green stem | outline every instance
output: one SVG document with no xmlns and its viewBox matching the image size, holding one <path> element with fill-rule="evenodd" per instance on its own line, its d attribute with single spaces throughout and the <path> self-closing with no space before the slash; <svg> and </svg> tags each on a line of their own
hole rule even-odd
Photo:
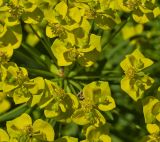
<svg viewBox="0 0 160 142">
<path fill-rule="evenodd" d="M 43 64 L 42 60 L 39 55 L 34 52 L 27 44 L 21 43 L 23 44 L 21 44 L 24 49 L 34 58 L 37 63 L 43 67 L 46 67 L 44 63 Z"/>
<path fill-rule="evenodd" d="M 83 80 L 94 79 L 98 79 L 96 78 L 100 79 L 100 76 L 77 76 L 73 77 L 73 79 L 78 80 Z"/>
<path fill-rule="evenodd" d="M 53 129 L 56 123 L 56 121 L 55 120 L 51 118 L 47 118 L 46 121 L 50 124 L 52 125 L 50 126 L 53 126 Z"/>
<path fill-rule="evenodd" d="M 101 74 L 106 75 L 112 74 L 115 75 L 119 75 L 120 73 L 120 71 L 116 71 L 118 70 L 114 71 L 105 70 L 101 72 L 103 73 Z"/>
<path fill-rule="evenodd" d="M 106 42 L 101 46 L 104 47 L 110 43 L 117 35 L 123 28 L 127 23 L 130 17 L 130 15 L 127 19 L 127 20 L 124 21 L 118 29 L 118 30 L 115 31 L 107 41 L 108 42 Z"/>
<path fill-rule="evenodd" d="M 119 77 L 115 77 L 101 76 L 77 76 L 73 77 L 73 79 L 78 80 L 93 80 L 97 79 L 100 80 L 113 81 L 117 81 L 121 80 L 121 76 Z"/>
<path fill-rule="evenodd" d="M 44 35 L 43 34 L 43 38 L 45 42 L 46 42 L 49 47 L 51 47 L 52 44 L 50 42 L 48 38 Z"/>
<path fill-rule="evenodd" d="M 4 114 L 0 115 L 0 122 L 1 122 L 13 119 L 17 117 L 23 113 L 28 109 L 29 109 L 29 106 L 26 104 L 22 104 L 24 105 L 21 105 L 10 111 Z"/>
<path fill-rule="evenodd" d="M 79 83 L 83 88 L 86 84 L 80 81 L 79 80 Z"/>
<path fill-rule="evenodd" d="M 58 134 L 58 138 L 62 137 L 61 136 L 62 128 L 62 123 L 59 123 L 59 128 L 58 132 L 59 130 Z"/>
<path fill-rule="evenodd" d="M 108 59 L 109 60 L 110 58 L 112 62 L 112 57 L 117 53 L 120 51 L 122 51 L 124 47 L 128 46 L 129 42 L 130 41 L 125 41 L 121 43 L 111 50 L 109 55 L 108 56 L 107 60 Z M 112 72 L 113 72 L 113 71 L 112 70 Z"/>
<path fill-rule="evenodd" d="M 73 79 L 79 80 L 83 80 L 94 79 L 98 79 L 103 78 L 105 77 L 97 76 L 77 76 L 73 77 Z"/>
<path fill-rule="evenodd" d="M 63 88 L 64 84 L 63 85 L 63 81 L 62 77 L 59 81 L 58 79 L 58 85 L 61 87 L 59 88 Z"/>
<path fill-rule="evenodd" d="M 48 38 L 48 36 L 47 38 L 45 33 L 44 35 L 44 30 L 43 32 L 42 28 L 39 28 L 39 30 L 45 43 L 46 43 L 48 47 L 51 47 L 51 44 Z"/>
<path fill-rule="evenodd" d="M 55 60 L 55 59 L 54 55 L 53 55 L 49 45 L 47 45 L 49 44 L 45 42 L 38 34 L 32 26 L 31 24 L 30 26 L 32 30 L 35 34 L 40 40 L 44 46 L 46 50 L 50 56 L 53 60 L 54 62 Z"/>
<path fill-rule="evenodd" d="M 57 76 L 59 76 L 59 71 L 58 67 L 54 64 L 52 62 L 48 56 L 42 54 L 40 57 L 41 59 L 45 64 L 48 68 L 49 71 Z"/>
<path fill-rule="evenodd" d="M 67 93 L 71 93 L 72 92 L 70 88 L 69 89 L 69 84 L 68 80 L 64 80 L 64 89 Z"/>
<path fill-rule="evenodd" d="M 34 74 L 46 77 L 55 77 L 53 73 L 46 71 L 37 69 L 33 69 L 27 68 L 27 70 L 33 74 Z"/>
<path fill-rule="evenodd" d="M 69 84 L 69 87 L 73 94 L 77 94 L 76 91 L 72 85 L 73 84 Z"/>
<path fill-rule="evenodd" d="M 82 89 L 81 85 L 76 82 L 72 80 L 69 80 L 69 84 L 70 83 L 79 90 L 81 91 Z"/>
<path fill-rule="evenodd" d="M 28 65 L 30 65 L 35 67 L 36 66 L 37 68 L 37 65 L 35 61 L 31 58 L 27 56 L 23 53 L 19 51 L 15 50 L 14 53 L 14 57 L 19 60 L 24 62 Z M 29 63 L 30 64 L 28 64 L 28 63 Z"/>
</svg>

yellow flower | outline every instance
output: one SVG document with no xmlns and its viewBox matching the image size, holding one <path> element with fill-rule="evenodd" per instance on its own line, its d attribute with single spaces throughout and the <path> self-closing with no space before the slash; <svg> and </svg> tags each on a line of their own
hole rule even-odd
<svg viewBox="0 0 160 142">
<path fill-rule="evenodd" d="M 127 12 L 132 12 L 132 16 L 134 20 L 138 23 L 144 24 L 145 23 L 146 23 L 155 18 L 160 14 L 160 10 L 158 6 L 156 4 L 156 0 L 118 0 L 119 8 L 119 9 L 124 11 Z"/>
<path fill-rule="evenodd" d="M 146 97 L 143 101 L 143 111 L 146 124 L 147 123 L 151 123 L 158 122 L 159 124 L 160 120 L 160 101 L 156 98 L 152 96 L 150 96 Z"/>
<path fill-rule="evenodd" d="M 97 106 L 98 109 L 102 111 L 108 111 L 114 109 L 116 106 L 114 99 L 112 98 L 110 89 L 109 84 L 108 82 L 100 81 L 95 82 L 97 81 L 93 82 L 87 85 L 83 88 L 83 95 L 85 99 L 89 98 L 92 101 L 93 105 Z M 89 102 L 88 100 L 87 102 Z"/>
<path fill-rule="evenodd" d="M 152 65 L 153 63 L 153 61 L 149 59 L 144 57 L 143 54 L 138 50 L 140 49 L 136 49 L 132 54 L 126 56 L 126 57 L 120 64 L 120 65 L 124 71 L 125 75 L 123 79 L 121 81 L 121 86 L 122 90 L 124 90 L 132 99 L 136 101 L 142 97 L 145 90 L 149 89 L 153 83 L 155 81 L 152 78 L 147 75 L 145 75 L 142 71 L 143 69 Z"/>
<path fill-rule="evenodd" d="M 108 82 L 98 81 L 97 82 L 93 82 L 87 85 L 83 88 L 83 94 L 84 99 L 80 101 L 80 105 L 81 107 L 74 112 L 72 116 L 72 121 L 77 124 L 80 125 L 85 125 L 89 124 L 93 125 L 97 127 L 101 125 L 106 123 L 104 116 L 102 115 L 100 111 L 109 111 L 115 108 L 116 106 L 114 99 L 111 97 L 111 93 Z"/>
<path fill-rule="evenodd" d="M 86 139 L 80 142 L 100 142 L 98 141 L 103 142 L 111 142 L 111 137 L 107 134 L 109 134 L 109 125 L 106 124 L 99 127 L 96 127 L 92 125 L 89 126 L 86 131 Z"/>
<path fill-rule="evenodd" d="M 56 40 L 55 41 L 51 47 L 51 49 L 54 55 L 57 59 L 58 65 L 61 66 L 66 66 L 70 65 L 75 61 L 76 61 L 83 66 L 88 67 L 92 65 L 93 65 L 96 60 L 98 56 L 101 51 L 101 46 L 100 42 L 102 37 L 92 34 L 91 33 L 89 42 L 83 47 L 82 48 L 78 47 L 78 48 L 74 46 L 69 46 L 69 44 L 67 44 L 58 39 Z"/>
<path fill-rule="evenodd" d="M 160 134 L 159 136 L 160 130 L 160 126 L 156 124 L 147 124 L 147 129 L 149 133 L 150 134 L 146 136 L 142 142 L 154 142 L 152 141 L 156 142 L 159 142 L 160 140 Z"/>
<path fill-rule="evenodd" d="M 33 140 L 42 141 L 53 141 L 54 139 L 54 131 L 51 125 L 43 120 L 39 119 L 37 119 L 32 125 L 32 120 L 30 116 L 29 115 L 24 113 L 20 116 L 16 118 L 13 120 L 6 122 L 7 130 L 11 139 L 16 140 L 18 141 L 16 142 L 29 142 Z"/>
<path fill-rule="evenodd" d="M 12 49 L 11 45 L 10 45 L 6 47 L 1 47 L 0 45 L 0 62 L 1 64 L 5 63 L 10 59 L 13 54 L 13 47 Z"/>
</svg>

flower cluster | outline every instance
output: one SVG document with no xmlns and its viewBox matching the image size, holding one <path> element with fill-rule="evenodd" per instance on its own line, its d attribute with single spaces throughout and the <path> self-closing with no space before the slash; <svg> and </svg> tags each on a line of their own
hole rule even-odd
<svg viewBox="0 0 160 142">
<path fill-rule="evenodd" d="M 0 49 L 6 48 L 8 50 L 15 49 L 21 46 L 22 38 L 22 21 L 26 24 L 34 25 L 37 27 L 41 27 L 45 28 L 46 36 L 56 39 L 51 48 L 53 53 L 57 60 L 59 66 L 67 66 L 73 63 L 74 61 L 78 61 L 81 65 L 86 67 L 90 66 L 94 63 L 98 56 L 101 51 L 101 36 L 92 33 L 93 25 L 95 25 L 103 30 L 107 30 L 111 29 L 121 22 L 120 12 L 127 12 L 132 13 L 133 18 L 136 22 L 141 23 L 145 23 L 154 18 L 158 16 L 160 13 L 159 7 L 156 4 L 155 0 L 146 0 L 142 2 L 138 0 L 134 1 L 130 0 L 118 0 L 118 4 L 116 0 L 109 1 L 95 0 L 82 1 L 80 0 L 73 1 L 71 0 L 65 0 L 59 1 L 57 0 L 53 2 L 49 0 L 47 1 L 43 0 L 39 1 L 35 0 L 26 0 L 28 1 L 20 0 L 10 0 L 8 1 L 2 0 L 0 4 Z"/>
<path fill-rule="evenodd" d="M 132 28 L 128 34 L 126 34 L 131 27 L 125 27 L 122 31 L 125 39 L 131 38 L 143 30 L 143 25 L 153 19 L 160 15 L 160 9 L 157 4 L 156 0 L 0 0 L 0 141 L 5 142 L 54 142 L 79 142 L 112 142 L 109 130 L 110 126 L 106 119 L 108 113 L 116 108 L 116 103 L 111 94 L 109 83 L 105 77 L 100 75 L 98 79 L 103 81 L 94 81 L 84 84 L 80 81 L 77 83 L 75 78 L 81 73 L 96 62 L 101 52 L 104 51 L 102 39 L 107 34 L 111 34 L 111 38 L 115 36 L 130 19 L 138 25 Z M 138 47 L 119 64 L 123 70 L 125 75 L 121 81 L 121 89 L 124 91 L 135 101 L 142 99 L 146 92 L 152 85 L 155 81 L 143 70 L 152 65 L 153 61 L 142 54 Z M 160 141 L 160 101 L 158 97 L 147 97 L 143 99 L 143 109 L 145 120 L 149 134 L 144 140 L 145 142 L 154 141 Z M 53 121 L 55 125 L 72 123 L 81 128 L 83 137 L 79 139 L 68 135 L 62 135 L 54 130 L 58 126 L 54 126 Z M 34 118 L 31 113 L 34 108 L 38 109 L 42 116 Z M 16 62 L 19 58 L 27 62 L 31 62 L 30 66 L 20 65 Z M 17 111 L 22 105 L 26 105 L 29 109 Z M 76 72 L 72 71 L 77 67 L 77 63 L 83 67 Z M 42 44 L 35 47 L 37 41 Z M 80 80 L 89 77 L 81 76 Z M 1 120 L 6 122 L 1 125 Z M 45 49 L 40 49 L 43 45 Z M 41 76 L 45 74 L 47 77 Z M 119 25 L 120 29 L 117 28 Z"/>
<path fill-rule="evenodd" d="M 102 127 L 103 129 L 108 129 L 108 127 L 106 128 L 106 120 L 101 111 L 109 111 L 115 108 L 115 100 L 111 97 L 111 93 L 108 82 L 99 81 L 97 82 L 93 82 L 85 86 L 81 94 L 81 98 L 78 98 L 75 94 L 67 93 L 54 82 L 48 80 L 41 77 L 38 77 L 31 79 L 28 77 L 28 73 L 26 69 L 22 67 L 18 67 L 15 63 L 6 61 L 1 64 L 0 71 L 0 82 L 1 86 L 0 90 L 1 96 L 0 106 L 4 105 L 4 109 L 2 113 L 6 112 L 10 108 L 10 104 L 11 105 L 7 99 L 12 98 L 15 104 L 22 104 L 27 103 L 30 107 L 39 106 L 39 108 L 44 110 L 44 114 L 46 118 L 51 118 L 58 122 L 68 123 L 73 122 L 79 125 L 83 125 L 86 130 L 86 141 L 92 139 L 91 133 L 96 133 Z M 3 135 L 7 136 L 0 138 L 9 139 L 15 139 L 18 141 L 28 141 L 31 139 L 42 139 L 42 141 L 48 140 L 49 141 L 53 141 L 54 137 L 54 132 L 51 126 L 44 121 L 39 119 L 34 122 L 32 127 L 32 122 L 30 116 L 27 114 L 23 114 L 13 120 L 8 121 L 6 125 L 9 136 L 2 130 Z M 109 131 L 103 132 L 103 130 L 100 134 L 98 133 L 97 140 L 101 140 L 105 141 L 106 137 L 110 140 Z M 43 129 L 44 125 L 47 130 Z M 18 123 L 20 122 L 25 122 L 24 123 Z"/>
</svg>

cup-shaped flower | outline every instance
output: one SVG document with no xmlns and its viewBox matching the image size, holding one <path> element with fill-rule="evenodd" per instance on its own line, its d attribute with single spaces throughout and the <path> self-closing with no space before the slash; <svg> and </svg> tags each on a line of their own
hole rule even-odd
<svg viewBox="0 0 160 142">
<path fill-rule="evenodd" d="M 86 132 L 85 136 L 86 134 L 86 139 L 80 142 L 93 142 L 91 141 L 100 142 L 98 141 L 103 142 L 111 142 L 111 137 L 109 135 L 109 125 L 106 124 L 99 127 L 95 127 L 94 125 L 89 126 L 86 131 Z"/>
<path fill-rule="evenodd" d="M 91 27 L 91 26 L 88 20 L 84 19 L 82 19 L 80 23 L 76 23 L 74 22 L 70 24 L 69 24 L 65 21 L 57 20 L 54 16 L 52 17 L 56 20 L 51 19 L 54 21 L 48 22 L 48 25 L 46 27 L 46 35 L 51 38 L 53 38 L 57 37 L 61 40 L 66 43 L 70 43 L 73 47 L 75 45 L 80 47 L 85 46 L 88 41 L 88 37 Z"/>
<path fill-rule="evenodd" d="M 150 88 L 154 81 L 152 78 L 147 75 L 145 75 L 142 71 L 143 69 L 152 65 L 153 63 L 153 61 L 149 59 L 144 57 L 143 54 L 138 50 L 140 49 L 136 49 L 134 52 L 129 55 L 126 56 L 126 57 L 120 64 L 125 73 L 125 75 L 121 81 L 121 86 L 122 90 L 124 90 L 132 99 L 136 101 L 142 97 L 144 93 L 144 91 Z"/>
<path fill-rule="evenodd" d="M 107 111 L 111 110 L 116 107 L 114 99 L 111 96 L 111 94 L 108 82 L 99 81 L 97 82 L 93 82 L 87 85 L 83 88 L 83 92 L 82 94 L 84 99 L 82 100 L 80 100 L 80 108 L 75 111 L 72 116 L 72 121 L 76 123 L 76 124 L 83 125 L 91 124 L 92 125 L 99 126 L 103 124 L 105 124 L 106 121 L 104 117 L 99 110 L 103 111 Z"/>
<path fill-rule="evenodd" d="M 155 142 L 159 142 L 160 138 L 160 134 L 159 136 L 160 130 L 160 126 L 156 124 L 147 124 L 147 126 L 146 126 L 149 133 L 149 135 L 145 136 L 142 141 L 143 142 L 150 142 L 154 141 Z"/>
<path fill-rule="evenodd" d="M 110 9 L 106 9 L 108 10 L 104 10 L 106 11 L 102 13 L 101 10 L 97 11 L 97 13 L 95 17 L 95 21 L 98 27 L 99 27 L 104 30 L 109 30 L 115 27 L 116 25 L 121 23 L 121 20 L 118 14 L 115 10 Z"/>
<path fill-rule="evenodd" d="M 81 13 L 85 19 L 90 20 L 94 20 L 96 25 L 100 28 L 104 30 L 108 30 L 113 28 L 115 25 L 120 23 L 121 21 L 121 20 L 119 16 L 114 8 L 113 3 L 111 4 L 110 2 L 112 1 L 77 1 L 80 3 L 76 4 L 78 3 L 74 4 L 79 8 L 80 8 L 82 12 Z"/>
<path fill-rule="evenodd" d="M 91 107 L 93 106 L 88 106 L 90 105 L 86 103 L 88 102 L 85 102 L 86 104 L 82 106 L 81 104 L 81 107 L 83 107 L 76 110 L 75 111 L 72 116 L 71 118 L 73 122 L 79 125 L 93 125 L 97 127 L 106 123 L 105 117 L 102 115 L 100 111 L 94 108 Z"/>
<path fill-rule="evenodd" d="M 0 64 L 2 64 L 7 63 L 12 56 L 13 54 L 13 49 L 10 45 L 6 47 L 0 47 Z"/>
<path fill-rule="evenodd" d="M 61 66 L 66 66 L 70 65 L 75 61 L 79 62 L 81 65 L 87 67 L 92 65 L 95 61 L 101 50 L 100 40 L 100 36 L 97 36 L 93 34 L 90 35 L 90 40 L 87 46 L 86 46 L 82 48 L 77 47 L 66 44 L 58 39 L 54 42 L 51 48 L 54 55 L 57 59 L 58 65 Z"/>
<path fill-rule="evenodd" d="M 14 49 L 18 48 L 20 46 L 22 39 L 22 32 L 20 22 L 17 18 L 12 17 L 11 14 L 15 15 L 14 14 L 16 13 L 9 11 L 11 10 L 8 5 L 3 2 L 3 3 L 0 7 L 0 18 L 1 16 L 0 23 L 0 46 L 5 47 L 11 46 Z M 17 12 L 17 10 L 14 11 Z"/>
<path fill-rule="evenodd" d="M 119 7 L 120 9 L 126 12 L 132 12 L 132 16 L 134 20 L 138 23 L 142 23 L 143 24 L 147 22 L 148 22 L 156 17 L 160 14 L 160 10 L 158 6 L 156 4 L 156 0 L 142 0 L 144 1 L 140 0 L 120 0 L 118 1 Z"/>
<path fill-rule="evenodd" d="M 75 7 L 69 7 L 66 2 L 63 1 L 56 4 L 54 9 L 49 10 L 46 12 L 45 13 L 45 18 L 48 22 L 47 26 L 46 27 L 46 35 L 51 38 L 57 37 L 63 41 L 64 42 L 70 43 L 72 45 L 76 45 L 77 43 L 78 38 L 85 38 L 86 35 L 88 35 L 90 28 L 91 27 L 89 22 L 85 19 L 82 19 L 82 17 L 80 9 L 74 6 Z"/>
<path fill-rule="evenodd" d="M 29 103 L 31 107 L 39 103 L 42 96 L 44 92 L 45 88 L 45 82 L 43 78 L 41 77 L 38 77 L 31 79 L 28 81 L 24 82 L 25 89 L 26 87 L 28 91 L 28 94 L 31 94 L 30 100 L 27 102 Z"/>
<path fill-rule="evenodd" d="M 70 117 L 74 111 L 74 110 L 78 108 L 79 105 L 78 98 L 74 95 L 70 93 L 66 93 L 59 87 L 54 82 L 45 79 L 45 89 L 38 104 L 40 107 L 44 109 L 44 113 L 47 118 L 53 118 L 58 121 L 63 121 L 67 122 L 70 121 Z"/>
<path fill-rule="evenodd" d="M 7 22 L 2 21 L 2 23 L 0 19 L 0 48 L 7 48 L 9 50 L 8 48 L 12 48 L 11 50 L 18 48 L 20 46 L 22 39 L 22 34 L 21 25 L 18 23 L 12 26 L 8 26 L 7 23 Z"/>
<path fill-rule="evenodd" d="M 6 20 L 10 20 L 11 21 L 10 19 L 12 19 L 12 24 L 14 20 L 15 21 L 19 22 L 20 18 L 21 19 L 26 23 L 31 24 L 36 24 L 41 21 L 43 17 L 43 13 L 37 6 L 35 2 L 36 1 L 27 0 L 29 1 L 20 0 L 22 1 L 16 0 L 11 0 L 7 2 L 4 7 L 6 7 L 6 11 L 8 12 L 7 15 Z"/>
<path fill-rule="evenodd" d="M 49 23 L 46 27 L 46 35 L 50 38 L 54 38 L 58 37 L 60 39 L 65 42 L 71 43 L 73 46 L 75 43 L 75 38 L 73 33 L 67 29 L 68 27 L 66 29 L 66 23 L 65 25 L 60 23 L 61 22 L 57 22 L 55 23 Z M 76 28 L 79 26 L 77 25 L 75 28 Z"/>
<path fill-rule="evenodd" d="M 2 3 L 0 7 L 0 18 L 1 16 L 0 23 L 0 46 L 4 46 L 5 47 L 9 45 L 14 49 L 19 47 L 22 41 L 22 31 L 20 22 L 21 18 L 25 23 L 32 24 L 36 24 L 42 21 L 43 16 L 43 12 L 35 5 L 33 1 L 29 0 L 27 1 L 21 0 L 10 0 Z"/>
<path fill-rule="evenodd" d="M 39 103 L 37 104 L 41 107 L 39 108 L 44 108 L 51 102 L 55 99 L 55 100 L 59 100 L 61 97 L 62 99 L 65 93 L 56 83 L 46 79 L 44 79 L 45 84 L 45 88 L 42 96 Z"/>
<path fill-rule="evenodd" d="M 46 141 L 54 141 L 54 131 L 51 125 L 43 120 L 39 119 L 37 119 L 32 125 L 32 120 L 30 116 L 27 114 L 25 113 L 20 116 L 12 120 L 8 121 L 7 121 L 6 125 L 8 134 L 9 134 L 10 138 L 16 141 L 17 142 L 29 142 L 33 140 Z"/>
<path fill-rule="evenodd" d="M 83 88 L 83 97 L 86 98 L 90 98 L 90 99 L 97 108 L 102 111 L 108 111 L 114 109 L 116 107 L 114 99 L 112 98 L 110 89 L 109 84 L 108 82 L 100 81 L 96 81 L 98 82 L 93 82 L 87 85 Z"/>
<path fill-rule="evenodd" d="M 66 94 L 63 95 L 65 96 L 58 98 L 60 99 L 53 98 L 53 102 L 52 100 L 44 109 L 44 113 L 47 118 L 53 118 L 58 121 L 65 122 L 71 122 L 71 119 L 70 118 L 74 111 L 78 108 L 79 104 L 78 100 L 76 96 L 70 93 Z"/>
<path fill-rule="evenodd" d="M 156 123 L 154 122 L 159 123 L 160 121 L 160 102 L 157 98 L 150 96 L 149 96 L 143 100 L 143 111 L 146 124 L 147 123 Z"/>
<path fill-rule="evenodd" d="M 3 83 L 2 82 L 3 87 L 2 88 L 3 92 L 7 94 L 8 96 L 13 97 L 15 103 L 18 104 L 23 103 L 29 100 L 31 94 L 29 93 L 28 89 L 24 86 L 24 82 L 29 80 L 28 75 L 28 73 L 26 69 L 22 67 L 18 67 L 15 63 L 7 63 L 9 64 L 5 64 L 1 65 L 1 79 Z"/>
<path fill-rule="evenodd" d="M 28 73 L 26 69 L 22 67 L 18 67 L 15 63 L 9 62 L 5 64 L 2 64 L 1 67 L 1 77 L 0 75 L 1 83 L 1 87 L 0 89 L 10 97 L 13 97 L 15 104 L 20 104 L 29 101 L 28 103 L 32 106 L 33 106 L 38 103 L 39 103 L 40 100 L 45 88 L 45 83 L 43 78 L 42 77 L 38 77 L 31 79 L 28 78 Z"/>
</svg>

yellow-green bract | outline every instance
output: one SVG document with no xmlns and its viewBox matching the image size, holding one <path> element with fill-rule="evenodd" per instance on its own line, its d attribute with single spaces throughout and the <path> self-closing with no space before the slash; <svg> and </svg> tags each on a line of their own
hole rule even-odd
<svg viewBox="0 0 160 142">
<path fill-rule="evenodd" d="M 147 67 L 152 65 L 153 63 L 153 61 L 149 59 L 144 57 L 142 53 L 140 52 L 138 48 L 134 51 L 134 52 L 129 55 L 126 56 L 126 57 L 120 64 L 125 73 L 125 75 L 121 81 L 121 86 L 122 90 L 124 90 L 132 99 L 136 101 L 141 98 L 142 98 L 145 91 L 146 90 L 150 88 L 154 81 L 152 78 L 147 75 L 143 73 L 143 69 Z"/>
</svg>

